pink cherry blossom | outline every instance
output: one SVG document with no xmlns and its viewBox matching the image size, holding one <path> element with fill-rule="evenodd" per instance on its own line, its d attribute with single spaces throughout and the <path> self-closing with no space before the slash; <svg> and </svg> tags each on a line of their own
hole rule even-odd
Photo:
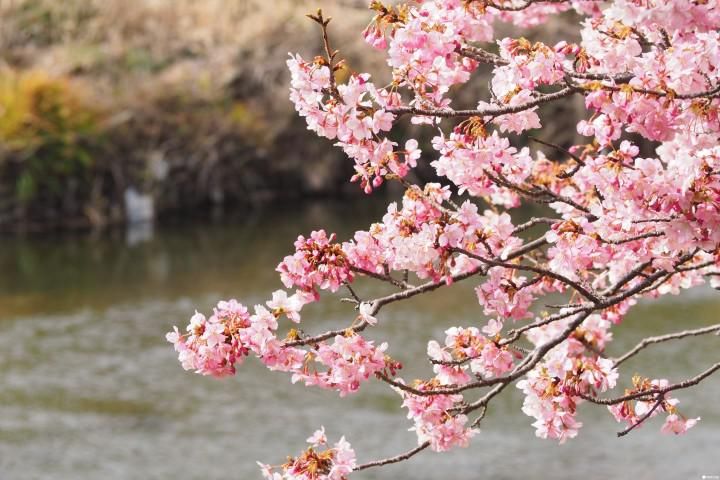
<svg viewBox="0 0 720 480">
<path fill-rule="evenodd" d="M 667 434 L 671 433 L 677 435 L 684 434 L 691 428 L 696 425 L 700 418 L 687 419 L 676 414 L 671 414 L 666 418 L 665 422 L 661 428 L 661 432 Z"/>
<path fill-rule="evenodd" d="M 325 53 L 310 60 L 290 54 L 290 100 L 310 131 L 331 141 L 352 160 L 352 180 L 368 195 L 389 182 L 404 189 L 403 197 L 390 202 L 382 216 L 343 242 L 321 229 L 300 237 L 276 269 L 285 288 L 251 312 L 237 301 L 220 302 L 209 317 L 195 312 L 184 334 L 176 327 L 167 334 L 184 369 L 218 377 L 231 376 L 247 356 L 253 355 L 270 370 L 285 372 L 292 382 L 327 389 L 347 397 L 371 379 L 387 382 L 399 393 L 420 447 L 440 452 L 467 445 L 478 432 L 488 402 L 511 384 L 523 393 L 522 408 L 538 437 L 564 443 L 580 434 L 579 406 L 607 405 L 612 416 L 623 425 L 622 436 L 664 415 L 663 433 L 683 434 L 700 420 L 681 414 L 673 391 L 690 385 L 635 375 L 624 392 L 611 392 L 628 383 L 622 362 L 657 342 L 647 342 L 614 361 L 607 351 L 633 305 L 701 285 L 720 286 L 720 11 L 715 2 L 693 0 L 581 2 L 426 0 L 404 4 L 371 2 L 372 17 L 361 36 L 386 57 L 389 68 L 382 85 L 367 73 L 350 71 L 341 53 L 330 46 L 332 30 L 321 13 L 311 15 L 322 30 Z M 426 351 L 432 372 L 408 384 L 397 375 L 401 365 L 387 354 L 381 318 L 384 306 L 442 290 L 462 281 L 474 287 L 480 316 L 469 316 L 467 325 L 448 328 L 441 338 L 429 338 Z M 354 452 L 344 438 L 330 447 L 322 427 L 309 438 L 310 447 L 278 468 L 260 464 L 263 477 L 274 480 L 344 480 L 357 466 Z M 356 310 L 348 310 L 347 324 L 314 334 L 294 329 L 304 305 L 320 299 L 320 291 L 336 292 L 346 285 Z M 494 36 L 502 21 L 520 29 L 539 26 L 553 15 L 570 10 L 578 25 L 574 38 L 550 44 L 526 39 L 521 31 L 501 39 Z M 574 102 L 582 112 L 576 125 L 578 145 L 558 144 L 552 123 L 564 102 Z M 488 73 L 488 88 L 470 86 L 480 66 Z M 425 171 L 411 172 L 426 162 L 439 178 L 424 182 Z M 661 337 L 674 340 L 706 333 L 711 329 Z M 415 328 L 392 320 L 393 328 Z M 539 208 L 517 209 L 532 203 Z"/>
</svg>

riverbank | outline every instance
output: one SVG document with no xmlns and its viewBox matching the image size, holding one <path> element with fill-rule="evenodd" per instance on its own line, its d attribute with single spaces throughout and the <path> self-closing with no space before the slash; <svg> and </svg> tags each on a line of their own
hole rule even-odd
<svg viewBox="0 0 720 480">
<path fill-rule="evenodd" d="M 320 196 L 337 197 L 357 190 L 346 185 L 353 168 L 329 142 L 311 136 L 287 99 L 288 79 L 285 64 L 289 50 L 312 56 L 321 44 L 315 28 L 303 15 L 319 2 L 250 0 L 246 2 L 171 0 L 68 0 L 13 0 L 0 3 L 0 52 L 0 225 L 0 230 L 29 231 L 102 227 L 132 220 L 133 198 L 154 217 L 170 212 L 215 205 L 251 206 L 273 200 Z M 318 3 L 336 18 L 334 35 L 354 68 L 372 70 L 382 59 L 366 53 L 359 34 L 369 17 L 365 9 L 346 1 L 324 0 Z"/>
</svg>

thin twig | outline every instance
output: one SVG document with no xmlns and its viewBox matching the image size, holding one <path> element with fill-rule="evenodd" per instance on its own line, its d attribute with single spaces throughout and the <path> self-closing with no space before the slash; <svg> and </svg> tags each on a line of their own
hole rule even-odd
<svg viewBox="0 0 720 480">
<path fill-rule="evenodd" d="M 608 398 L 604 399 L 587 395 L 578 395 L 582 398 L 592 403 L 603 405 L 613 405 L 631 400 L 644 399 L 645 402 L 647 398 L 659 395 L 663 395 L 674 390 L 685 389 L 698 384 L 703 380 L 713 374 L 715 371 L 720 370 L 720 362 L 718 362 L 696 376 L 681 382 L 661 388 L 655 388 L 639 392 L 637 392 L 614 398 Z"/>
<path fill-rule="evenodd" d="M 696 329 L 683 331 L 659 336 L 648 337 L 639 342 L 636 346 L 623 355 L 614 360 L 615 368 L 637 354 L 650 345 L 691 336 L 698 336 L 707 334 L 720 332 L 720 324 L 716 324 L 710 326 Z"/>
<path fill-rule="evenodd" d="M 664 396 L 660 395 L 651 409 L 641 417 L 634 423 L 625 429 L 619 432 L 617 432 L 617 436 L 620 437 L 627 435 L 627 434 L 647 420 L 664 401 Z"/>
<path fill-rule="evenodd" d="M 381 466 L 389 464 L 396 463 L 406 460 L 430 446 L 430 442 L 426 441 L 418 446 L 402 454 L 384 459 L 369 462 L 356 466 L 352 471 L 358 471 L 374 467 Z"/>
</svg>

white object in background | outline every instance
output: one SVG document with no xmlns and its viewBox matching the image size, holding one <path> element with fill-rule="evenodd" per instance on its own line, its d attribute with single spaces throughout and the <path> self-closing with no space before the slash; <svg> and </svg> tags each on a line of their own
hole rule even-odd
<svg viewBox="0 0 720 480">
<path fill-rule="evenodd" d="M 148 222 L 152 221 L 154 217 L 154 201 L 151 195 L 138 192 L 134 187 L 128 187 L 124 193 L 124 197 L 126 221 L 130 224 Z"/>
</svg>

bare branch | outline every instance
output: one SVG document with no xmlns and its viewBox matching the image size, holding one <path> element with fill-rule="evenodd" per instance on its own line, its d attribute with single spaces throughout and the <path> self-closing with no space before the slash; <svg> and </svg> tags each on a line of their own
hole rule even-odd
<svg viewBox="0 0 720 480">
<path fill-rule="evenodd" d="M 712 98 L 720 94 L 720 84 L 709 90 L 690 94 L 678 94 L 672 91 L 654 90 L 632 87 L 629 88 L 632 92 L 642 94 L 660 97 L 668 97 L 673 99 L 684 100 L 703 98 Z M 599 88 L 605 90 L 616 92 L 624 91 L 624 89 L 628 86 L 620 87 L 613 85 L 608 85 L 602 84 L 600 85 L 593 84 L 584 86 L 589 89 Z"/>
<path fill-rule="evenodd" d="M 633 348 L 623 355 L 617 358 L 614 363 L 616 367 L 637 354 L 650 345 L 692 336 L 699 336 L 714 333 L 720 333 L 720 324 L 716 324 L 710 326 L 696 329 L 683 331 L 664 335 L 645 338 Z"/>
<path fill-rule="evenodd" d="M 326 55 L 326 60 L 330 73 L 329 79 L 330 85 L 330 91 L 335 98 L 340 98 L 339 91 L 338 92 L 335 76 L 335 68 L 334 59 L 338 52 L 333 51 L 330 46 L 328 31 L 328 26 L 333 17 L 323 17 L 322 9 L 318 9 L 315 14 L 309 14 L 306 16 L 320 25 L 322 33 L 323 43 Z"/>
<path fill-rule="evenodd" d="M 515 227 L 512 233 L 515 235 L 533 227 L 534 226 L 540 224 L 546 224 L 551 225 L 559 221 L 562 221 L 562 219 L 551 218 L 545 217 L 534 217 L 526 222 Z"/>
<path fill-rule="evenodd" d="M 631 237 L 624 238 L 618 239 L 600 239 L 601 242 L 609 244 L 618 245 L 635 241 L 650 238 L 654 238 L 666 235 L 664 232 L 654 231 L 652 232 L 648 232 Z"/>
<path fill-rule="evenodd" d="M 386 282 L 391 284 L 399 288 L 404 289 L 414 288 L 412 285 L 408 284 L 406 280 L 398 280 L 394 278 L 388 274 L 381 274 L 364 269 L 356 267 L 351 267 L 352 271 L 364 275 Z"/>
<path fill-rule="evenodd" d="M 374 467 L 381 466 L 389 464 L 396 463 L 406 460 L 430 446 L 430 441 L 426 441 L 418 446 L 402 454 L 384 459 L 370 462 L 356 466 L 352 471 L 358 471 Z"/>
</svg>

